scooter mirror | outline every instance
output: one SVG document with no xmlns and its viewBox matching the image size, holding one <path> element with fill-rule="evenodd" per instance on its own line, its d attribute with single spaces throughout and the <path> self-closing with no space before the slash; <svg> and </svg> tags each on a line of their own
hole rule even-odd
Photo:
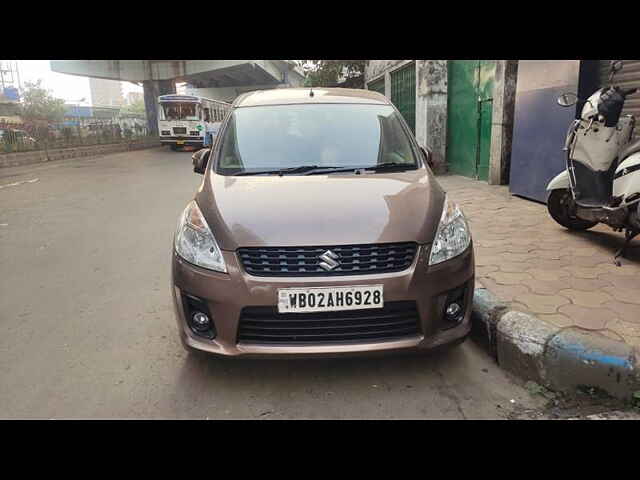
<svg viewBox="0 0 640 480">
<path fill-rule="evenodd" d="M 567 107 L 573 106 L 574 105 L 578 102 L 578 98 L 576 94 L 572 93 L 564 93 L 558 97 L 557 102 L 560 106 Z"/>
<path fill-rule="evenodd" d="M 617 72 L 623 69 L 623 61 L 621 60 L 612 60 L 611 62 L 610 71 L 613 72 Z"/>
</svg>

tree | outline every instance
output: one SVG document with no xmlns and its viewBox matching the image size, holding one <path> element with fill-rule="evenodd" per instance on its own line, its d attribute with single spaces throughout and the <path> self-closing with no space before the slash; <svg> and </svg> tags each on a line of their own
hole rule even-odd
<svg viewBox="0 0 640 480">
<path fill-rule="evenodd" d="M 132 114 L 145 114 L 146 110 L 145 109 L 145 104 L 143 99 L 137 99 L 132 103 L 128 105 L 123 106 L 120 111 L 121 113 Z"/>
<path fill-rule="evenodd" d="M 29 121 L 45 120 L 48 122 L 62 121 L 65 111 L 65 103 L 63 99 L 55 98 L 50 91 L 41 86 L 42 79 L 35 82 L 25 82 L 25 88 L 22 95 L 22 99 L 20 115 L 25 119 Z"/>
<path fill-rule="evenodd" d="M 314 87 L 328 87 L 343 86 L 351 88 L 364 88 L 364 70 L 368 60 L 300 60 L 296 62 L 306 71 L 305 86 Z"/>
</svg>

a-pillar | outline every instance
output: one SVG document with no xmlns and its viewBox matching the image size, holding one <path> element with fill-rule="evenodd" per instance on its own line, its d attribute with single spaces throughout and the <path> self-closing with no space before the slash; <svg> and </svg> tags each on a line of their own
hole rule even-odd
<svg viewBox="0 0 640 480">
<path fill-rule="evenodd" d="M 149 135 L 159 135 L 158 126 L 158 96 L 176 93 L 175 80 L 149 80 L 143 82 L 143 86 L 145 107 L 148 125 L 148 131 Z"/>
</svg>

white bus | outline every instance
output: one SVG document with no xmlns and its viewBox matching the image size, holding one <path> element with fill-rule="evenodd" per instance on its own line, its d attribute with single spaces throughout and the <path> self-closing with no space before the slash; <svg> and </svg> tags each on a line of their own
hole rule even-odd
<svg viewBox="0 0 640 480">
<path fill-rule="evenodd" d="M 177 150 L 187 146 L 201 147 L 208 144 L 213 140 L 225 116 L 232 106 L 228 103 L 195 96 L 170 94 L 159 96 L 158 101 L 159 105 L 158 126 L 161 143 L 165 145 L 170 145 L 173 150 Z"/>
</svg>

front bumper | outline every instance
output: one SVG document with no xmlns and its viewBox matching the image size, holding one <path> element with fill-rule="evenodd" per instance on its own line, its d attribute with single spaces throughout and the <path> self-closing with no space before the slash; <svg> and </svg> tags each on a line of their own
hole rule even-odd
<svg viewBox="0 0 640 480">
<path fill-rule="evenodd" d="M 474 284 L 474 263 L 473 246 L 471 245 L 464 253 L 448 261 L 432 266 L 428 266 L 429 246 L 420 246 L 411 267 L 401 272 L 371 275 L 319 277 L 260 277 L 247 274 L 242 267 L 235 252 L 223 251 L 223 256 L 227 266 L 228 274 L 210 271 L 190 264 L 173 252 L 172 271 L 172 293 L 176 318 L 181 339 L 184 345 L 193 349 L 226 356 L 286 357 L 297 356 L 339 356 L 343 355 L 423 351 L 454 342 L 466 336 L 471 329 L 470 318 Z M 237 342 L 240 313 L 245 306 L 277 306 L 277 292 L 278 288 L 359 285 L 384 284 L 384 302 L 415 300 L 418 309 L 420 334 L 402 339 L 382 341 L 360 341 L 352 343 L 299 345 L 247 344 Z M 211 340 L 196 335 L 187 324 L 182 299 L 182 293 L 198 297 L 206 303 L 214 322 L 217 333 L 215 339 Z M 445 329 L 443 314 L 447 293 L 457 288 L 466 285 L 464 318 L 457 326 Z"/>
<path fill-rule="evenodd" d="M 162 144 L 176 144 L 179 142 L 184 142 L 180 145 L 201 145 L 205 142 L 203 137 L 186 137 L 164 136 L 160 136 L 160 140 Z"/>
</svg>

